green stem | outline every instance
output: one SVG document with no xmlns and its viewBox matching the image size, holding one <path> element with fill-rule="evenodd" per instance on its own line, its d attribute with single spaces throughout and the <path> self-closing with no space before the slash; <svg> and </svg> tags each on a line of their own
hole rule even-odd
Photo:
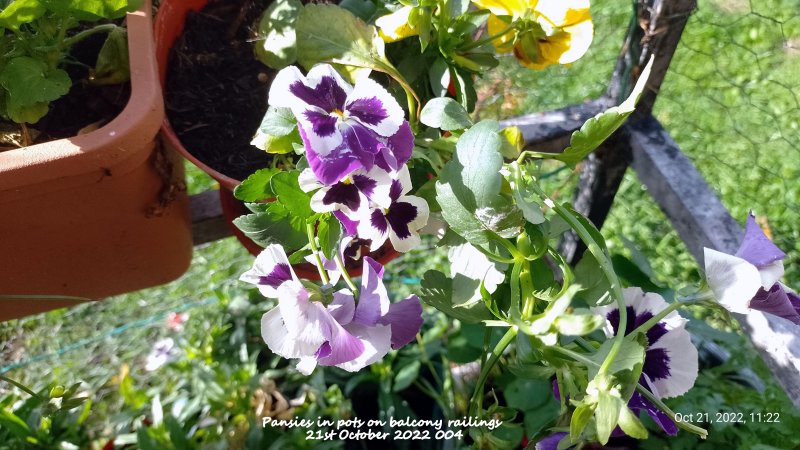
<svg viewBox="0 0 800 450">
<path fill-rule="evenodd" d="M 427 355 L 425 347 L 421 339 L 421 335 L 417 333 L 416 340 L 418 345 L 420 349 L 422 363 L 426 365 L 430 371 L 433 377 L 435 382 L 439 385 L 443 386 L 443 382 L 441 378 L 430 360 Z"/>
<path fill-rule="evenodd" d="M 324 269 L 316 242 L 315 237 L 313 224 L 308 223 L 306 227 L 307 234 L 310 246 L 323 284 L 329 284 L 329 279 L 325 270 Z"/>
<path fill-rule="evenodd" d="M 479 409 L 481 408 L 483 396 L 483 388 L 489 373 L 502 355 L 502 354 L 516 336 L 517 332 L 517 328 L 512 326 L 501 339 L 492 351 L 492 355 L 486 364 L 482 364 L 481 370 L 470 404 L 468 417 L 476 417 Z"/>
<path fill-rule="evenodd" d="M 620 282 L 614 270 L 613 265 L 609 257 L 600 247 L 591 234 L 575 216 L 560 204 L 555 202 L 546 195 L 535 182 L 530 185 L 544 201 L 563 219 L 568 223 L 585 244 L 600 266 L 610 285 L 612 295 L 619 309 L 619 323 L 618 330 L 608 354 L 600 368 L 600 373 L 607 373 L 622 346 L 627 326 L 627 311 Z"/>
<path fill-rule="evenodd" d="M 523 261 L 517 260 L 514 264 L 512 271 L 510 282 L 511 295 L 510 316 L 515 319 L 519 318 L 521 304 L 520 281 L 520 275 L 523 263 Z"/>
<path fill-rule="evenodd" d="M 475 245 L 474 247 L 490 259 L 497 262 L 508 264 L 513 264 L 516 260 L 512 258 L 505 258 L 497 255 L 486 250 L 479 245 Z"/>
<path fill-rule="evenodd" d="M 487 36 L 464 46 L 460 47 L 457 51 L 468 51 L 481 46 L 505 35 L 512 31 L 516 28 L 514 24 L 511 24 L 503 30 L 495 34 Z"/>
<path fill-rule="evenodd" d="M 38 394 L 34 392 L 29 388 L 16 381 L 6 377 L 0 374 L 0 380 L 5 381 L 11 384 L 30 395 L 35 398 L 41 399 L 42 397 Z"/>
<path fill-rule="evenodd" d="M 418 128 L 417 109 L 416 99 L 413 94 L 410 90 L 404 88 L 407 97 L 407 101 L 409 112 L 409 123 L 413 131 L 416 132 Z"/>
<path fill-rule="evenodd" d="M 679 299 L 670 304 L 663 310 L 641 325 L 628 334 L 632 335 L 639 332 L 644 333 L 655 325 L 672 312 L 684 306 L 707 299 L 707 297 L 701 296 L 689 298 L 683 300 Z"/>
<path fill-rule="evenodd" d="M 89 29 L 80 32 L 70 37 L 63 40 L 61 44 L 62 48 L 69 48 L 75 44 L 87 38 L 92 35 L 103 32 L 110 32 L 119 27 L 114 24 L 101 24 Z"/>
<path fill-rule="evenodd" d="M 523 303 L 522 320 L 526 321 L 532 316 L 535 303 L 535 298 L 533 295 L 534 286 L 533 285 L 530 263 L 526 260 L 520 276 L 520 282 L 522 290 L 522 294 L 524 299 Z"/>
<path fill-rule="evenodd" d="M 523 160 L 527 157 L 534 157 L 544 159 L 553 159 L 556 154 L 552 153 L 548 153 L 526 150 L 519 155 L 520 156 L 516 159 L 517 164 L 522 164 Z"/>
<path fill-rule="evenodd" d="M 345 281 L 345 282 L 354 294 L 357 294 L 359 290 L 358 289 L 347 271 L 345 266 L 338 251 L 335 251 L 335 262 Z"/>
</svg>

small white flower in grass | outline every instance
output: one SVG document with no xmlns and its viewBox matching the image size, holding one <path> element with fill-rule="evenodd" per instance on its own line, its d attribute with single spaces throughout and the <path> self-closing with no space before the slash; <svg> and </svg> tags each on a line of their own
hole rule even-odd
<svg viewBox="0 0 800 450">
<path fill-rule="evenodd" d="M 154 371 L 177 359 L 177 351 L 175 348 L 175 341 L 171 338 L 166 338 L 156 342 L 147 357 L 145 366 L 145 370 L 150 371 Z"/>
</svg>

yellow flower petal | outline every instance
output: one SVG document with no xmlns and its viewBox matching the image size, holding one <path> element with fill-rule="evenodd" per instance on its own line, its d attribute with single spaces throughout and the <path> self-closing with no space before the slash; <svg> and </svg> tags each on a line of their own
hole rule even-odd
<svg viewBox="0 0 800 450">
<path fill-rule="evenodd" d="M 513 47 L 514 33 L 511 32 L 493 40 L 492 43 L 498 53 L 507 53 L 512 51 Z M 493 14 L 491 14 L 488 19 L 487 24 L 487 31 L 490 36 L 497 34 L 508 28 L 509 22 Z"/>
<path fill-rule="evenodd" d="M 508 15 L 506 16 L 518 17 L 525 13 L 529 9 L 533 9 L 536 7 L 538 0 L 472 0 L 474 4 L 481 9 L 488 10 L 495 15 L 501 16 Z"/>
<path fill-rule="evenodd" d="M 589 11 L 590 5 L 589 0 L 540 0 L 536 6 L 536 11 L 543 16 L 549 24 L 555 27 L 562 27 L 571 25 L 591 19 Z"/>
<path fill-rule="evenodd" d="M 375 24 L 378 28 L 379 33 L 384 42 L 390 43 L 404 39 L 408 37 L 417 35 L 420 33 L 409 24 L 409 17 L 412 10 L 411 6 L 405 6 L 390 14 L 381 17 L 376 20 Z"/>
</svg>

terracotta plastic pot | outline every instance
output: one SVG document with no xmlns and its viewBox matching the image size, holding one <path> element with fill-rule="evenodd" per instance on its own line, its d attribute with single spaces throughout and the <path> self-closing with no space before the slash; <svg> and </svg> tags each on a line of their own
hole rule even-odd
<svg viewBox="0 0 800 450">
<path fill-rule="evenodd" d="M 157 139 L 164 112 L 154 53 L 150 1 L 146 1 L 139 11 L 127 15 L 131 78 L 131 97 L 123 112 L 105 126 L 86 134 L 0 153 L 0 295 L 64 295 L 96 299 L 165 283 L 179 277 L 189 267 L 192 252 L 191 223 L 182 165 L 179 157 L 163 147 Z M 0 321 L 74 304 L 69 301 L 40 299 L 0 301 Z"/>
<path fill-rule="evenodd" d="M 161 130 L 166 145 L 175 150 L 213 178 L 220 184 L 220 199 L 223 213 L 235 237 L 252 255 L 258 255 L 264 248 L 248 238 L 236 227 L 232 224 L 232 220 L 244 214 L 249 213 L 244 204 L 233 196 L 232 190 L 242 182 L 230 177 L 205 164 L 194 156 L 191 151 L 185 147 L 169 122 L 169 118 L 165 116 Z M 191 11 L 199 11 L 207 4 L 209 0 L 163 0 L 160 4 L 155 23 L 156 57 L 159 65 L 159 76 L 162 86 L 166 86 L 166 77 L 170 51 L 176 40 L 182 32 L 187 14 Z M 300 277 L 312 279 L 320 279 L 316 268 L 309 264 L 300 264 L 293 267 Z M 387 243 L 375 256 L 378 261 L 384 264 L 400 255 Z M 362 271 L 360 266 L 348 271 L 356 277 Z"/>
</svg>

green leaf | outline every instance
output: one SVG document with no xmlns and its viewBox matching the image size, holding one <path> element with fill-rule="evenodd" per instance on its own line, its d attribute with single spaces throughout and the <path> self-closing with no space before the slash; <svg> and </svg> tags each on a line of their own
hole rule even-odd
<svg viewBox="0 0 800 450">
<path fill-rule="evenodd" d="M 99 52 L 91 80 L 92 84 L 105 85 L 117 84 L 126 82 L 130 80 L 130 74 L 128 49 L 127 30 L 121 27 L 117 27 L 110 32 Z"/>
<path fill-rule="evenodd" d="M 542 405 L 553 397 L 552 382 L 548 379 L 525 379 L 517 378 L 507 385 L 504 391 L 506 400 L 510 407 L 523 411 L 533 410 Z"/>
<path fill-rule="evenodd" d="M 300 0 L 282 0 L 272 2 L 260 19 L 257 30 L 257 44 L 255 48 L 256 57 L 267 66 L 277 70 L 281 69 L 295 62 L 297 55 L 295 26 L 297 18 L 302 6 Z"/>
<path fill-rule="evenodd" d="M 444 97 L 431 99 L 422 110 L 420 117 L 420 121 L 425 125 L 447 131 L 466 129 L 473 124 L 467 112 L 461 104 L 450 98 Z"/>
<path fill-rule="evenodd" d="M 23 440 L 34 435 L 27 423 L 14 413 L 3 408 L 0 408 L 0 425 L 14 435 Z"/>
<path fill-rule="evenodd" d="M 613 374 L 626 370 L 635 371 L 637 367 L 643 364 L 645 352 L 645 348 L 639 341 L 626 338 L 623 343 L 612 364 L 611 364 L 609 372 Z M 600 347 L 595 354 L 591 356 L 592 360 L 599 364 L 602 364 L 609 352 L 613 344 L 613 339 L 607 339 Z M 597 372 L 597 368 L 593 366 L 589 366 L 589 379 L 593 379 Z"/>
<path fill-rule="evenodd" d="M 137 438 L 137 444 L 141 450 L 159 450 L 162 448 L 156 441 L 149 433 L 149 428 L 142 427 L 138 429 L 136 434 Z"/>
<path fill-rule="evenodd" d="M 332 260 L 335 258 L 338 249 L 338 245 L 343 233 L 341 224 L 338 220 L 330 218 L 333 217 L 329 215 L 324 219 L 320 221 L 317 230 L 317 234 L 319 241 L 321 250 L 323 254 L 327 259 Z"/>
<path fill-rule="evenodd" d="M 164 423 L 169 433 L 170 441 L 176 450 L 187 450 L 191 448 L 189 441 L 186 436 L 186 432 L 178 421 L 170 415 L 167 415 L 164 419 Z"/>
<path fill-rule="evenodd" d="M 573 167 L 612 135 L 617 129 L 621 127 L 630 114 L 635 110 L 635 106 L 644 89 L 646 83 L 649 77 L 653 62 L 652 58 L 640 75 L 629 97 L 620 105 L 609 109 L 591 118 L 584 123 L 581 128 L 572 134 L 570 146 L 561 153 L 553 155 L 554 159 L 560 160 Z"/>
<path fill-rule="evenodd" d="M 614 300 L 608 294 L 610 291 L 610 284 L 595 257 L 591 253 L 586 252 L 576 266 L 574 270 L 575 280 L 581 287 L 581 291 L 579 297 L 591 306 L 609 304 Z"/>
<path fill-rule="evenodd" d="M 458 102 L 469 112 L 473 110 L 477 101 L 477 95 L 471 75 L 462 69 L 450 66 L 450 78 L 454 86 Z"/>
<path fill-rule="evenodd" d="M 300 172 L 295 170 L 289 172 L 283 171 L 274 175 L 270 182 L 272 190 L 276 195 L 278 200 L 286 209 L 291 216 L 299 218 L 306 219 L 315 214 L 310 205 L 311 196 L 300 188 L 298 180 Z"/>
<path fill-rule="evenodd" d="M 452 317 L 467 323 L 475 323 L 480 321 L 493 319 L 492 315 L 486 308 L 482 300 L 480 300 L 467 304 L 454 304 L 453 299 L 453 281 L 442 273 L 434 270 L 430 270 L 425 273 L 421 282 L 421 299 L 427 304 L 434 307 Z"/>
<path fill-rule="evenodd" d="M 420 361 L 413 361 L 412 363 L 405 365 L 399 370 L 394 378 L 394 381 L 392 389 L 393 392 L 399 392 L 410 386 L 416 379 L 418 377 L 421 366 Z"/>
<path fill-rule="evenodd" d="M 267 111 L 258 129 L 263 133 L 278 137 L 288 135 L 297 129 L 297 121 L 291 109 L 279 107 L 270 106 Z"/>
<path fill-rule="evenodd" d="M 57 99 L 66 94 L 72 85 L 68 74 L 64 70 L 49 68 L 45 62 L 29 57 L 22 56 L 13 59 L 0 71 L 0 85 L 8 91 L 8 113 L 11 119 L 18 123 L 35 123 L 47 113 L 47 103 Z"/>
<path fill-rule="evenodd" d="M 284 207 L 273 202 L 269 211 L 241 216 L 232 221 L 248 238 L 265 247 L 273 243 L 281 244 L 289 252 L 302 248 L 307 242 L 307 238 L 304 227 L 296 222 L 293 223 Z"/>
<path fill-rule="evenodd" d="M 265 200 L 275 196 L 270 183 L 274 175 L 281 172 L 281 169 L 271 168 L 261 169 L 252 174 L 236 187 L 233 192 L 234 196 L 238 199 L 245 202 L 255 202 Z"/>
<path fill-rule="evenodd" d="M 486 247 L 490 241 L 492 232 L 504 237 L 516 236 L 524 223 L 522 214 L 508 197 L 501 194 L 503 179 L 499 172 L 503 164 L 503 159 L 499 152 L 502 142 L 498 132 L 498 123 L 494 121 L 482 121 L 465 132 L 458 141 L 454 158 L 446 164 L 436 185 L 437 201 L 441 207 L 443 216 L 452 229 L 474 245 Z"/>
<path fill-rule="evenodd" d="M 374 26 L 367 24 L 347 10 L 335 5 L 323 4 L 309 4 L 302 8 L 296 21 L 297 45 L 297 60 L 307 69 L 321 62 L 328 62 L 382 70 L 393 67 L 386 58 L 384 43 Z"/>
<path fill-rule="evenodd" d="M 0 12 L 0 27 L 5 28 L 9 28 L 13 30 L 19 30 L 20 25 L 32 22 L 45 14 L 47 10 L 40 0 L 15 0 Z"/>
<path fill-rule="evenodd" d="M 47 9 L 63 16 L 72 16 L 79 20 L 91 21 L 95 21 L 99 19 L 112 19 L 122 17 L 129 9 L 129 4 L 128 0 L 41 0 Z"/>
<path fill-rule="evenodd" d="M 618 423 L 623 432 L 629 436 L 638 439 L 646 439 L 648 436 L 648 432 L 637 416 L 625 405 L 623 405 L 620 411 Z"/>
<path fill-rule="evenodd" d="M 373 19 L 377 9 L 376 5 L 371 1 L 367 0 L 342 0 L 338 2 L 339 7 L 346 9 L 351 12 L 359 18 L 366 22 L 370 22 Z"/>
<path fill-rule="evenodd" d="M 577 441 L 593 416 L 594 410 L 591 405 L 581 404 L 574 410 L 571 418 L 569 436 L 572 441 Z"/>
<path fill-rule="evenodd" d="M 609 437 L 617 425 L 620 412 L 623 408 L 627 408 L 624 402 L 618 397 L 612 395 L 607 392 L 600 391 L 597 395 L 598 402 L 594 414 L 596 425 L 598 441 L 604 445 L 608 442 Z"/>
</svg>

